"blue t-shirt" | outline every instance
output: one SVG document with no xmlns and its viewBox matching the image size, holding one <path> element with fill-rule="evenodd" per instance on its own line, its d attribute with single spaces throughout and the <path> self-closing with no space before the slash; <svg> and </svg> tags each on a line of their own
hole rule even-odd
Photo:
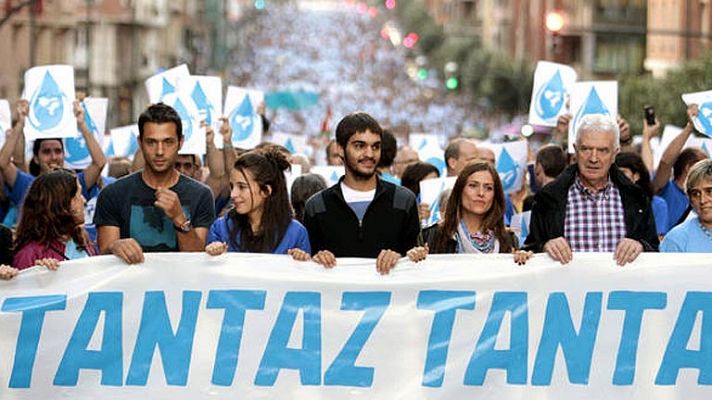
<svg viewBox="0 0 712 400">
<path fill-rule="evenodd" d="M 660 245 L 660 252 L 679 252 L 712 253 L 712 239 L 703 232 L 699 224 L 699 220 L 696 216 L 675 227 L 667 233 Z"/>
<path fill-rule="evenodd" d="M 667 204 L 665 200 L 659 196 L 653 196 L 651 201 L 651 205 L 656 225 L 656 231 L 658 235 L 664 235 L 668 231 L 669 227 L 669 212 Z"/>
<path fill-rule="evenodd" d="M 668 181 L 659 194 L 660 197 L 664 199 L 667 204 L 668 210 L 668 225 L 667 230 L 670 230 L 679 220 L 689 205 L 688 199 L 685 193 L 672 181 Z"/>
<path fill-rule="evenodd" d="M 278 245 L 271 254 L 287 254 L 288 249 L 298 248 L 311 255 L 311 248 L 306 228 L 296 220 L 293 219 L 288 226 L 282 239 Z M 208 234 L 207 243 L 220 242 L 228 243 L 228 252 L 239 252 L 240 250 L 235 246 L 230 238 L 230 231 L 233 226 L 233 222 L 226 215 L 217 219 L 211 226 Z M 237 243 L 239 244 L 240 240 L 238 233 Z"/>
</svg>

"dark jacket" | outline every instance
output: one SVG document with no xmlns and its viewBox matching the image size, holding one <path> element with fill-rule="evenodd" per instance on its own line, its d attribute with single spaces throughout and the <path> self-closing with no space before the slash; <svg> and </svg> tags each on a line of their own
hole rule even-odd
<svg viewBox="0 0 712 400">
<path fill-rule="evenodd" d="M 447 244 L 444 248 L 438 248 L 437 244 L 442 233 L 440 224 L 436 224 L 422 230 L 422 234 L 423 242 L 428 244 L 430 254 L 453 254 L 457 253 L 457 241 L 452 237 L 448 239 Z M 513 231 L 507 230 L 507 235 L 505 238 L 505 243 L 500 243 L 500 253 L 507 253 L 514 249 L 518 249 L 518 240 Z"/>
<path fill-rule="evenodd" d="M 573 165 L 566 168 L 558 178 L 541 189 L 535 197 L 528 234 L 524 249 L 542 253 L 544 244 L 551 239 L 564 236 L 566 208 L 569 187 L 574 183 L 578 170 L 578 165 Z M 624 213 L 624 218 L 626 229 L 626 238 L 637 240 L 643 245 L 644 251 L 657 251 L 659 242 L 657 236 L 655 223 L 649 199 L 641 188 L 629 181 L 617 167 L 612 166 L 609 175 L 612 182 L 619 190 Z"/>
<path fill-rule="evenodd" d="M 378 179 L 375 195 L 364 215 L 363 220 L 359 221 L 356 214 L 346 202 L 340 187 L 343 177 L 338 183 L 312 196 L 305 205 L 304 224 L 308 231 L 313 255 L 321 250 L 328 250 L 338 257 L 353 257 L 376 258 L 382 249 L 389 249 L 405 255 L 408 250 L 415 246 L 420 232 L 420 225 L 416 200 L 412 192 L 400 186 Z"/>
</svg>

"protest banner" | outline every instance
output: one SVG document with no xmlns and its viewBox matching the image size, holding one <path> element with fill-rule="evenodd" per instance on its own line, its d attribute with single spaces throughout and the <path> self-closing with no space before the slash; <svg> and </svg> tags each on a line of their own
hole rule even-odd
<svg viewBox="0 0 712 400">
<path fill-rule="evenodd" d="M 525 140 L 502 143 L 481 143 L 480 146 L 493 150 L 495 154 L 496 168 L 500 178 L 505 193 L 510 193 L 515 192 L 521 189 L 527 167 L 528 147 L 528 142 Z"/>
<path fill-rule="evenodd" d="M 440 142 L 440 137 L 434 134 L 413 133 L 409 135 L 409 146 L 417 152 L 419 157 L 420 161 L 429 163 L 435 166 L 440 171 L 440 175 L 443 176 L 447 174 L 447 167 L 444 158 L 444 151 L 441 147 Z"/>
<path fill-rule="evenodd" d="M 309 172 L 323 176 L 327 183 L 327 186 L 331 186 L 337 183 L 341 177 L 345 174 L 345 168 L 342 166 L 313 166 Z"/>
<path fill-rule="evenodd" d="M 274 132 L 272 135 L 271 142 L 285 147 L 289 152 L 291 154 L 306 154 L 308 150 L 308 144 L 307 137 L 303 135 L 279 132 Z"/>
<path fill-rule="evenodd" d="M 568 143 L 568 153 L 574 153 L 575 135 L 582 118 L 586 115 L 593 114 L 601 114 L 609 116 L 615 122 L 618 114 L 618 83 L 615 81 L 588 81 L 586 82 L 578 82 L 572 85 L 570 101 L 570 107 L 573 117 L 569 125 Z"/>
<path fill-rule="evenodd" d="M 569 91 L 571 87 L 577 80 L 577 74 L 574 69 L 567 65 L 543 61 L 539 61 L 536 66 L 530 104 L 528 123 L 535 125 L 555 127 L 559 116 L 563 114 L 567 111 L 566 102 Z"/>
<path fill-rule="evenodd" d="M 222 149 L 222 138 L 220 134 L 221 120 L 223 116 L 222 108 L 223 104 L 222 95 L 222 78 L 214 76 L 200 76 L 192 75 L 185 77 L 179 77 L 178 82 L 178 91 L 184 97 L 190 98 L 198 111 L 199 116 L 198 119 L 199 123 L 205 121 L 208 126 L 212 127 L 215 133 L 214 140 L 215 146 Z"/>
<path fill-rule="evenodd" d="M 172 68 L 158 73 L 145 80 L 145 85 L 150 103 L 157 103 L 162 101 L 168 94 L 176 94 L 178 91 L 177 86 L 180 79 L 189 77 L 190 73 L 187 64 L 182 64 Z"/>
<path fill-rule="evenodd" d="M 84 120 L 89 130 L 96 139 L 101 146 L 106 126 L 106 120 L 108 108 L 108 98 L 101 98 L 87 97 L 80 103 L 84 113 Z M 64 164 L 66 168 L 75 169 L 83 169 L 90 165 L 92 161 L 89 150 L 82 135 L 78 130 L 75 137 L 65 138 L 65 155 Z"/>
<path fill-rule="evenodd" d="M 0 285 L 0 397 L 5 400 L 49 398 L 95 399 L 204 399 L 225 397 L 298 399 L 315 398 L 501 399 L 658 398 L 708 399 L 712 380 L 711 278 L 709 260 L 700 254 L 643 254 L 628 267 L 617 267 L 611 253 L 577 253 L 565 268 L 544 255 L 535 255 L 524 268 L 514 264 L 511 255 L 435 255 L 418 264 L 402 260 L 388 276 L 379 276 L 373 259 L 338 259 L 336 268 L 327 270 L 311 262 L 297 262 L 285 255 L 231 254 L 215 257 L 197 253 L 152 254 L 140 265 L 128 266 L 111 255 L 62 263 L 57 272 L 35 267 Z"/>
<path fill-rule="evenodd" d="M 139 131 L 137 125 L 129 125 L 111 129 L 109 139 L 105 141 L 104 152 L 107 157 L 126 157 L 133 159 L 134 156 L 139 147 L 138 140 Z"/>
<path fill-rule="evenodd" d="M 419 185 L 420 191 L 420 202 L 428 205 L 430 212 L 430 217 L 426 220 L 421 220 L 421 226 L 425 227 L 433 225 L 441 220 L 440 213 L 444 213 L 446 211 L 440 209 L 439 199 L 440 195 L 443 191 L 452 189 L 457 179 L 455 176 L 447 177 L 442 174 L 440 178 L 427 179 L 420 181 Z"/>
<path fill-rule="evenodd" d="M 31 141 L 40 138 L 62 138 L 75 136 L 77 129 L 73 108 L 73 103 L 75 99 L 74 78 L 74 70 L 72 66 L 66 65 L 51 65 L 47 66 L 34 67 L 27 70 L 24 76 L 25 86 L 21 97 L 29 101 L 29 111 L 24 128 L 24 133 L 27 140 Z"/>
</svg>

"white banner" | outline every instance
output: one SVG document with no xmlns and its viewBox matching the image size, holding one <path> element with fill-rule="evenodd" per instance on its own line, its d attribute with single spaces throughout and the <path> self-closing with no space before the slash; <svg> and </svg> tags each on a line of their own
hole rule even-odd
<svg viewBox="0 0 712 400">
<path fill-rule="evenodd" d="M 341 399 L 356 398 L 439 399 L 604 399 L 708 399 L 712 382 L 712 314 L 712 273 L 707 257 L 691 254 L 645 254 L 624 269 L 615 265 L 612 254 L 577 254 L 566 268 L 538 254 L 524 267 L 515 266 L 510 255 L 435 255 L 418 265 L 402 260 L 387 277 L 376 273 L 375 260 L 338 259 L 336 269 L 326 270 L 310 262 L 294 262 L 287 256 L 232 254 L 212 258 L 204 254 L 177 254 L 148 254 L 144 264 L 129 267 L 111 256 L 62 263 L 57 273 L 34 267 L 10 281 L 0 282 L 0 395 L 3 400 L 58 398 L 87 399 L 209 399 L 214 398 Z"/>
<path fill-rule="evenodd" d="M 441 176 L 445 176 L 447 173 L 447 167 L 444 158 L 444 151 L 440 145 L 440 137 L 434 134 L 411 133 L 409 136 L 409 146 L 415 150 L 418 154 L 420 161 L 432 164 L 434 166 L 439 170 Z"/>
<path fill-rule="evenodd" d="M 110 130 L 110 140 L 105 140 L 106 146 L 105 144 L 104 152 L 107 157 L 126 157 L 133 159 L 136 152 L 139 148 L 138 140 L 139 132 L 138 125 L 127 125 L 129 126 L 118 127 Z"/>
<path fill-rule="evenodd" d="M 223 115 L 222 108 L 223 103 L 222 98 L 222 81 L 220 77 L 212 76 L 193 76 L 179 78 L 178 83 L 178 91 L 185 97 L 189 97 L 193 102 L 199 113 L 198 121 L 206 121 L 207 124 L 212 127 L 215 133 L 214 142 L 218 148 L 222 148 L 222 137 L 219 135 L 221 123 L 220 119 Z M 205 154 L 205 145 L 199 154 Z"/>
<path fill-rule="evenodd" d="M 24 129 L 24 133 L 28 142 L 40 138 L 53 138 L 74 137 L 77 131 L 77 125 L 73 110 L 73 103 L 75 99 L 74 78 L 74 71 L 72 66 L 66 65 L 52 65 L 31 68 L 26 71 L 24 77 L 25 85 L 22 98 L 29 101 L 29 112 Z"/>
<path fill-rule="evenodd" d="M 291 154 L 305 154 L 309 145 L 306 136 L 302 134 L 294 134 L 279 132 L 274 132 L 271 136 L 271 142 L 285 147 Z"/>
<path fill-rule="evenodd" d="M 530 105 L 528 123 L 536 125 L 555 127 L 559 116 L 563 114 L 567 111 L 566 102 L 570 87 L 577 81 L 577 74 L 575 70 L 567 65 L 554 63 L 546 61 L 539 61 L 535 69 L 532 95 Z"/>
<path fill-rule="evenodd" d="M 492 149 L 496 155 L 496 167 L 505 193 L 510 193 L 515 192 L 521 189 L 527 167 L 528 149 L 528 143 L 525 139 L 517 141 L 504 143 L 484 143 L 480 146 L 487 148 Z"/>
<path fill-rule="evenodd" d="M 430 212 L 430 217 L 426 220 L 421 220 L 421 226 L 425 227 L 433 225 L 441 220 L 440 215 L 445 213 L 444 209 L 440 210 L 440 204 L 439 200 L 441 193 L 446 190 L 450 190 L 454 187 L 457 177 L 453 176 L 449 177 L 443 175 L 438 178 L 427 179 L 419 181 L 420 195 L 420 203 L 428 205 Z"/>
<path fill-rule="evenodd" d="M 233 145 L 238 148 L 251 149 L 255 147 L 262 141 L 263 127 L 261 118 L 258 112 L 258 108 L 264 101 L 264 93 L 260 91 L 247 89 L 234 86 L 229 86 L 226 95 L 224 109 L 224 113 L 228 117 L 233 133 Z"/>
<path fill-rule="evenodd" d="M 664 126 L 662 134 L 660 138 L 656 137 L 651 138 L 651 147 L 653 151 L 654 165 L 656 169 L 659 164 L 663 154 L 672 141 L 682 132 L 683 128 L 668 124 Z M 704 137 L 698 137 L 693 134 L 689 136 L 682 149 L 693 147 L 701 148 L 709 157 L 712 157 L 712 138 Z"/>
<path fill-rule="evenodd" d="M 712 90 L 709 91 L 684 94 L 683 93 L 682 98 L 686 105 L 697 104 L 698 106 L 698 113 L 693 122 L 695 127 L 699 132 L 711 137 L 712 137 Z"/>
<path fill-rule="evenodd" d="M 345 168 L 342 166 L 311 166 L 310 173 L 321 175 L 325 179 L 327 183 L 327 188 L 337 183 L 341 177 L 345 174 Z"/>
<path fill-rule="evenodd" d="M 82 100 L 81 106 L 84 112 L 84 120 L 88 128 L 92 133 L 100 145 L 101 145 L 105 130 L 108 107 L 108 98 L 100 98 L 88 97 Z M 83 169 L 89 166 L 92 162 L 89 150 L 83 137 L 81 132 L 77 131 L 77 137 L 65 138 L 65 155 L 64 164 L 66 168 L 75 169 Z"/>
<path fill-rule="evenodd" d="M 570 109 L 574 119 L 569 123 L 568 148 L 569 154 L 574 152 L 573 146 L 575 142 L 575 134 L 581 120 L 585 115 L 592 114 L 601 114 L 610 116 L 615 122 L 618 114 L 618 83 L 615 81 L 589 81 L 585 82 L 579 82 L 572 85 L 570 104 Z"/>
</svg>

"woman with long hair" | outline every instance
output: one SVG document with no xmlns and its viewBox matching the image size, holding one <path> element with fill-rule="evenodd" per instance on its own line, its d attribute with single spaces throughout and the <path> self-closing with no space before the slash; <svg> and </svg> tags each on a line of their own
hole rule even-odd
<svg viewBox="0 0 712 400">
<path fill-rule="evenodd" d="M 309 254 L 311 250 L 307 232 L 303 225 L 293 218 L 286 186 L 284 171 L 291 166 L 285 156 L 275 149 L 265 149 L 264 151 L 254 150 L 241 155 L 236 161 L 229 177 L 231 190 L 230 195 L 233 208 L 224 216 L 217 219 L 210 228 L 206 252 L 211 255 L 217 255 L 227 252 L 240 252 L 288 254 L 294 249 L 300 249 Z"/>
<path fill-rule="evenodd" d="M 408 252 L 409 259 L 420 262 L 429 253 L 456 253 L 465 254 L 514 253 L 516 263 L 523 264 L 531 256 L 531 252 L 519 251 L 516 237 L 512 231 L 507 230 L 504 224 L 505 202 L 503 187 L 497 172 L 490 163 L 478 161 L 467 165 L 459 174 L 446 205 L 444 217 L 440 223 L 424 230 L 423 235 L 426 245 L 417 247 Z"/>
<path fill-rule="evenodd" d="M 39 264 L 55 269 L 58 261 L 81 258 L 97 255 L 95 244 L 90 241 L 84 226 L 84 207 L 85 201 L 79 181 L 73 172 L 66 170 L 57 170 L 39 175 L 31 185 L 26 195 L 16 233 L 15 246 L 16 251 L 13 261 L 13 268 L 22 269 Z"/>
</svg>

